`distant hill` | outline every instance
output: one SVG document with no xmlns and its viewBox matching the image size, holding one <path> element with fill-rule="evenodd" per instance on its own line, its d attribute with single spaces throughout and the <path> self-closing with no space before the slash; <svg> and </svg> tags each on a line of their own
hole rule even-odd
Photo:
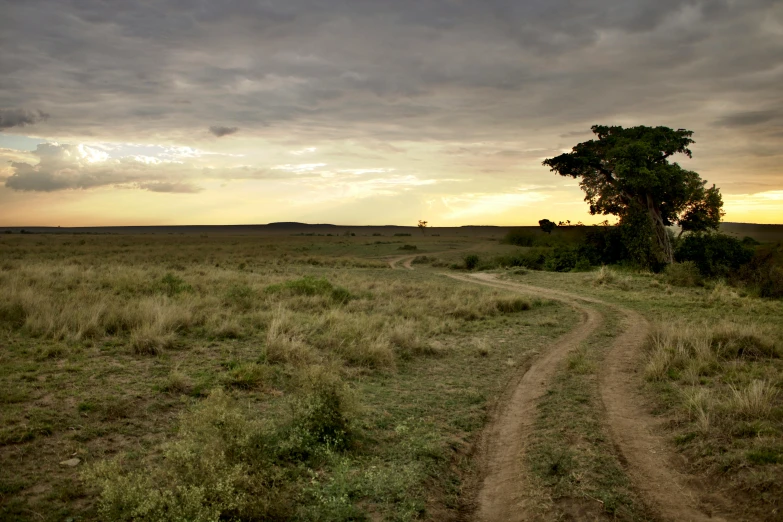
<svg viewBox="0 0 783 522">
<path fill-rule="evenodd" d="M 0 227 L 0 233 L 71 234 L 103 234 L 136 235 L 150 234 L 165 235 L 288 235 L 327 234 L 338 235 L 348 233 L 359 235 L 383 235 L 406 234 L 419 235 L 423 232 L 415 226 L 384 225 L 380 226 L 352 226 L 329 224 L 311 224 L 296 222 L 275 222 L 267 224 L 243 225 L 195 225 L 173 226 L 119 226 L 97 227 Z M 500 238 L 512 229 L 524 229 L 532 233 L 542 233 L 538 225 L 519 226 L 467 225 L 458 227 L 427 227 L 425 234 L 430 235 Z M 749 236 L 761 242 L 774 242 L 783 241 L 783 225 L 775 225 L 727 222 L 721 224 L 721 232 L 740 238 Z M 579 227 L 572 226 L 558 229 L 562 232 L 568 230 L 574 233 L 587 231 L 591 226 Z"/>
<path fill-rule="evenodd" d="M 741 223 L 726 222 L 721 224 L 720 231 L 726 234 L 741 238 L 748 236 L 753 238 L 761 242 L 774 242 L 783 241 L 783 224 L 763 224 Z"/>
</svg>

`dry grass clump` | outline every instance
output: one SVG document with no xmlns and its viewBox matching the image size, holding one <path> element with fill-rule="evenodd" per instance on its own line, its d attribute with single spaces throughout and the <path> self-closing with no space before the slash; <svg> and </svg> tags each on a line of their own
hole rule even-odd
<svg viewBox="0 0 783 522">
<path fill-rule="evenodd" d="M 728 322 L 715 326 L 679 324 L 659 324 L 653 330 L 648 340 L 648 357 L 644 372 L 647 380 L 689 386 L 682 389 L 683 405 L 690 418 L 696 422 L 700 433 L 706 433 L 718 417 L 750 420 L 770 417 L 777 406 L 779 395 L 777 388 L 768 380 L 756 378 L 756 364 L 765 359 L 770 360 L 780 357 L 779 350 L 772 338 L 759 326 L 753 323 L 740 324 Z"/>
<path fill-rule="evenodd" d="M 529 300 L 518 297 L 510 298 L 498 299 L 495 303 L 497 310 L 501 313 L 514 313 L 529 310 L 533 307 Z"/>
<path fill-rule="evenodd" d="M 417 332 L 415 323 L 409 320 L 396 324 L 391 328 L 389 340 L 402 359 L 409 359 L 416 356 L 437 356 L 444 355 L 443 350 L 433 343 L 425 341 Z"/>
<path fill-rule="evenodd" d="M 737 291 L 722 280 L 719 280 L 714 286 L 707 299 L 708 302 L 713 303 L 724 303 L 733 304 L 738 302 L 741 298 Z"/>
<path fill-rule="evenodd" d="M 477 338 L 473 340 L 473 345 L 475 349 L 477 355 L 481 357 L 485 357 L 489 356 L 492 350 L 490 344 L 486 339 L 481 338 Z"/>
<path fill-rule="evenodd" d="M 718 370 L 717 365 L 722 361 L 744 359 L 756 359 L 768 357 L 780 358 L 780 350 L 774 341 L 756 324 L 751 323 L 741 324 L 728 322 L 715 326 L 700 326 L 677 324 L 660 324 L 653 329 L 648 340 L 648 361 L 645 368 L 645 377 L 653 381 L 668 379 L 686 369 L 697 375 L 709 375 Z"/>
<path fill-rule="evenodd" d="M 185 394 L 189 393 L 192 388 L 192 381 L 187 375 L 178 369 L 173 369 L 168 375 L 164 384 L 161 388 L 162 391 L 170 393 L 174 393 Z"/>
<path fill-rule="evenodd" d="M 616 271 L 611 268 L 607 266 L 601 266 L 599 270 L 597 271 L 593 277 L 593 283 L 596 285 L 607 285 L 615 283 L 618 277 Z"/>
<path fill-rule="evenodd" d="M 348 313 L 339 309 L 333 309 L 321 317 L 314 326 L 311 338 L 311 342 L 318 348 L 327 354 L 335 355 L 351 366 L 362 367 L 381 370 L 393 370 L 396 365 L 396 359 L 394 351 L 389 339 L 389 329 L 386 323 L 381 317 L 358 313 Z"/>
<path fill-rule="evenodd" d="M 158 355 L 165 349 L 172 348 L 175 344 L 175 337 L 173 333 L 162 330 L 159 325 L 145 325 L 131 332 L 130 339 L 130 345 L 134 353 L 138 355 Z"/>
<path fill-rule="evenodd" d="M 303 366 L 319 360 L 317 354 L 304 341 L 300 323 L 295 322 L 290 312 L 280 307 L 272 319 L 267 331 L 263 354 L 263 358 L 268 362 L 274 364 L 290 364 L 294 366 Z"/>
<path fill-rule="evenodd" d="M 233 387 L 246 390 L 268 386 L 273 379 L 275 374 L 274 369 L 269 365 L 254 363 L 255 362 L 242 364 L 232 369 L 226 379 L 226 384 Z"/>
<path fill-rule="evenodd" d="M 706 436 L 709 432 L 711 427 L 711 412 L 714 408 L 714 400 L 712 399 L 711 390 L 697 387 L 692 387 L 683 391 L 683 402 L 690 419 L 694 421 L 699 433 Z"/>
<path fill-rule="evenodd" d="M 731 385 L 731 397 L 729 401 L 729 408 L 738 415 L 748 419 L 768 418 L 772 412 L 778 396 L 780 392 L 770 383 L 763 380 L 755 379 L 745 387 L 738 388 Z"/>
<path fill-rule="evenodd" d="M 780 450 L 780 435 L 783 431 L 783 404 L 780 391 L 780 350 L 770 332 L 772 327 L 764 328 L 754 322 L 742 323 L 728 321 L 718 324 L 696 324 L 678 323 L 658 324 L 648 338 L 648 355 L 644 372 L 647 379 L 661 392 L 662 406 L 675 415 L 675 440 L 683 452 L 692 458 L 696 465 L 722 475 L 730 474 L 734 482 L 762 498 L 768 494 L 779 499 L 780 485 L 779 472 L 767 465 L 782 462 Z"/>
</svg>

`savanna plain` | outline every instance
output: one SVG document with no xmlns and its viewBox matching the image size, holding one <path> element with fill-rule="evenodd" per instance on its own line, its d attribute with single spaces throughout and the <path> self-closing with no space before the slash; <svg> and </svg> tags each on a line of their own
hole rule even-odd
<svg viewBox="0 0 783 522">
<path fill-rule="evenodd" d="M 724 520 L 782 520 L 783 511 L 783 307 L 780 300 L 723 280 L 692 278 L 687 265 L 656 274 L 629 268 L 585 267 L 567 272 L 534 270 L 503 261 L 532 252 L 532 248 L 504 243 L 502 233 L 491 228 L 463 233 L 459 229 L 395 232 L 358 227 L 327 232 L 256 234 L 0 234 L 0 517 L 4 520 L 473 520 L 482 518 L 482 490 L 492 473 L 493 423 L 500 419 L 522 377 L 566 338 L 572 340 L 542 384 L 545 391 L 535 397 L 518 462 L 519 474 L 514 501 L 529 520 L 658 520 L 672 518 L 657 493 L 644 483 L 613 422 L 611 366 L 622 340 L 635 330 L 641 341 L 622 353 L 634 370 L 623 374 L 642 427 L 663 443 L 664 466 L 693 488 L 697 512 Z"/>
</svg>

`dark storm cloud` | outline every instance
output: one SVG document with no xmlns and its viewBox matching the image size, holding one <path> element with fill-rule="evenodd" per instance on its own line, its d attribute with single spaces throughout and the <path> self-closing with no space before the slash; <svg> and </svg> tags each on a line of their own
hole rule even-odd
<svg viewBox="0 0 783 522">
<path fill-rule="evenodd" d="M 383 140 L 522 140 L 547 134 L 556 146 L 572 145 L 578 129 L 596 123 L 644 123 L 703 129 L 733 122 L 712 111 L 715 106 L 748 107 L 761 112 L 780 105 L 783 7 L 775 0 L 628 0 L 556 0 L 521 2 L 514 0 L 375 0 L 271 0 L 108 2 L 96 0 L 33 0 L 4 3 L 0 28 L 0 106 L 36 106 L 59 114 L 52 128 L 60 133 L 107 134 L 140 140 L 150 135 L 180 138 L 207 121 L 235 121 L 245 136 L 270 132 L 322 137 Z"/>
<path fill-rule="evenodd" d="M 0 109 L 0 129 L 5 129 L 15 127 L 24 127 L 30 125 L 32 125 L 49 118 L 49 114 L 39 110 L 13 109 Z"/>
<path fill-rule="evenodd" d="M 753 126 L 767 123 L 776 120 L 783 120 L 783 111 L 768 110 L 766 111 L 752 111 L 735 113 L 724 116 L 718 119 L 715 124 L 722 127 L 740 127 Z"/>
<path fill-rule="evenodd" d="M 209 127 L 209 132 L 217 137 L 221 137 L 232 134 L 236 133 L 239 129 L 238 127 L 230 127 L 213 125 Z"/>
</svg>

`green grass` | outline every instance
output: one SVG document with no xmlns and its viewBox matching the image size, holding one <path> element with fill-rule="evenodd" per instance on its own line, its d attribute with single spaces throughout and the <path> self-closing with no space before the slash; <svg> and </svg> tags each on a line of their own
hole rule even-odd
<svg viewBox="0 0 783 522">
<path fill-rule="evenodd" d="M 0 270 L 0 290 L 21 308 L 0 326 L 1 363 L 0 368 L 0 466 L 16 480 L 2 483 L 0 519 L 128 519 L 130 510 L 146 506 L 135 519 L 154 519 L 160 512 L 179 513 L 191 520 L 210 516 L 205 505 L 219 505 L 222 512 L 272 518 L 401 520 L 457 518 L 464 506 L 460 485 L 473 472 L 469 449 L 515 368 L 568 328 L 575 315 L 561 306 L 418 272 L 389 270 L 385 262 L 350 257 L 377 253 L 353 238 L 323 238 L 324 248 L 310 246 L 311 238 L 176 238 L 88 237 L 82 245 L 63 237 L 36 237 L 43 245 L 16 236 L 0 245 L 9 263 Z M 330 375 L 348 401 L 334 409 L 327 394 L 314 399 L 313 371 Z M 206 465 L 221 482 L 223 505 L 196 489 Z M 224 430 L 209 420 L 216 404 L 233 416 Z M 422 248 L 450 248 L 428 238 L 410 237 Z M 74 456 L 83 461 L 75 469 L 58 464 Z M 231 449 L 222 457 L 208 448 Z"/>
</svg>

